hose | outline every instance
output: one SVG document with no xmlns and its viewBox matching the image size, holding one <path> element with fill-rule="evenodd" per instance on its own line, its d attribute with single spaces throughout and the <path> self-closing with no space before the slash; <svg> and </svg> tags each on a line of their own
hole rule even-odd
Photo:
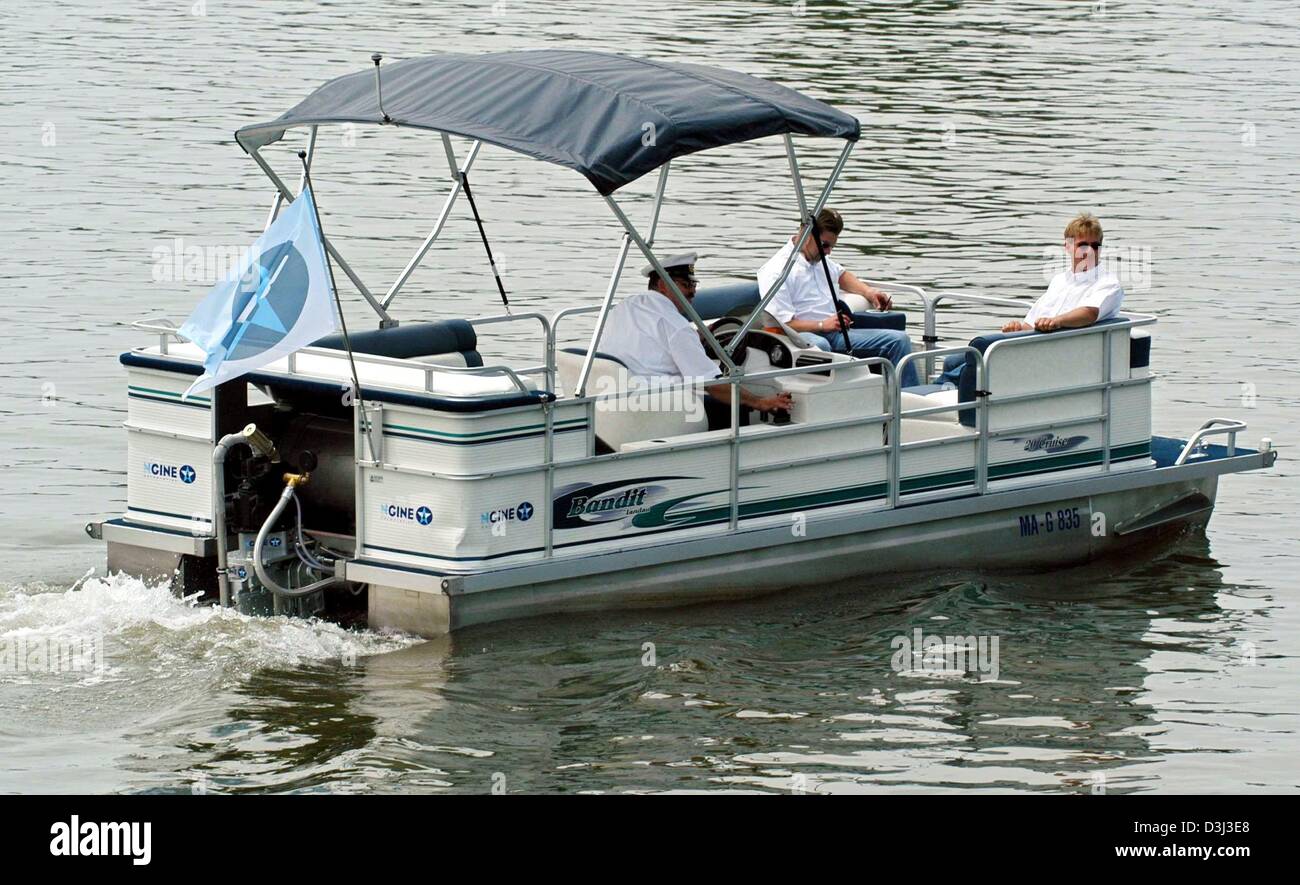
<svg viewBox="0 0 1300 885">
<path fill-rule="evenodd" d="M 302 562 L 310 567 L 322 572 L 333 574 L 336 567 L 321 562 L 310 552 L 303 534 L 302 524 L 303 524 L 301 503 L 294 490 L 292 495 L 296 509 L 296 534 L 295 551 Z"/>
<path fill-rule="evenodd" d="M 332 576 L 299 588 L 285 588 L 273 580 L 262 562 L 262 554 L 263 546 L 272 526 L 279 518 L 291 498 L 296 498 L 292 481 L 285 488 L 271 513 L 260 529 L 253 548 L 253 564 L 256 575 L 263 585 L 277 596 L 291 599 L 302 598 L 333 584 L 342 583 L 343 579 L 337 576 Z"/>
</svg>

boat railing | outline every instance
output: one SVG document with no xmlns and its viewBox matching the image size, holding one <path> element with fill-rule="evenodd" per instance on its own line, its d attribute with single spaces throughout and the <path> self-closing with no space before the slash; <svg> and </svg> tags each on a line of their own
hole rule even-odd
<svg viewBox="0 0 1300 885">
<path fill-rule="evenodd" d="M 1126 342 L 1132 329 L 1156 323 L 1156 316 L 1129 313 L 1116 322 L 1076 329 L 1061 330 L 1050 333 L 1050 341 L 1092 335 L 1102 339 L 1102 381 L 1001 396 L 990 390 L 988 364 L 995 352 L 1015 347 L 1042 345 L 1046 339 L 1042 336 L 1026 336 L 1001 339 L 992 343 L 983 353 L 969 345 L 914 352 L 899 362 L 898 369 L 900 376 L 906 365 L 921 360 L 963 354 L 975 361 L 977 394 L 973 402 L 940 405 L 902 410 L 902 389 L 895 388 L 895 415 L 900 420 L 975 409 L 977 434 L 976 489 L 981 495 L 988 490 L 988 446 L 991 439 L 1099 423 L 1103 426 L 1102 468 L 1109 471 L 1111 463 L 1111 399 L 1113 390 L 1123 387 L 1150 384 L 1150 376 L 1114 378 L 1112 361 L 1114 336 L 1122 336 Z M 992 406 L 1051 399 L 1061 395 L 1101 391 L 1103 400 L 1100 412 L 993 430 L 989 426 L 989 411 Z M 966 441 L 970 437 L 946 437 L 899 444 L 899 452 Z M 1236 428 L 1210 429 L 1207 424 L 1206 432 L 1235 432 Z"/>
<path fill-rule="evenodd" d="M 509 380 L 519 393 L 529 394 L 534 391 L 521 379 L 523 375 L 542 374 L 549 380 L 553 379 L 553 366 L 541 365 L 517 368 L 502 363 L 479 366 L 461 366 L 422 362 L 417 359 L 392 357 L 354 351 L 352 357 L 359 364 L 400 368 L 406 370 L 418 370 L 423 374 L 422 392 L 435 393 L 447 399 L 475 399 L 482 393 L 462 394 L 435 390 L 435 378 L 441 374 L 454 374 L 475 376 L 502 376 Z M 340 349 L 308 346 L 288 354 L 283 375 L 320 380 L 321 373 L 300 369 L 300 357 L 304 355 L 344 361 L 348 360 L 348 352 Z M 159 351 L 161 355 L 169 355 L 168 341 L 172 340 L 185 341 L 178 335 L 178 327 L 165 318 L 149 318 L 131 323 L 132 327 L 159 334 Z M 549 324 L 544 316 L 518 314 L 513 319 L 540 319 L 544 330 L 549 337 Z M 351 374 L 345 369 L 329 379 L 349 383 Z M 490 317 L 474 321 L 481 323 L 499 321 Z M 383 382 L 369 382 L 378 386 L 393 386 Z M 399 384 L 395 389 L 415 389 Z"/>
<path fill-rule="evenodd" d="M 150 317 L 130 323 L 131 327 L 145 331 L 159 333 L 159 350 L 162 355 L 168 355 L 168 346 L 170 340 L 183 341 L 179 334 L 179 328 L 169 319 L 161 316 L 157 317 Z"/>
<path fill-rule="evenodd" d="M 704 439 L 686 440 L 633 451 L 622 451 L 556 463 L 549 445 L 545 464 L 547 495 L 555 488 L 553 476 L 557 466 L 572 467 L 588 462 L 636 459 L 671 452 L 712 447 L 724 444 L 729 445 L 729 528 L 736 531 L 739 521 L 739 481 L 741 476 L 808 464 L 836 461 L 876 454 L 889 454 L 890 445 L 853 449 L 842 452 L 787 459 L 778 463 L 740 467 L 739 451 L 742 440 L 738 386 L 796 375 L 844 370 L 859 367 L 877 367 L 883 375 L 883 390 L 896 387 L 896 369 L 887 358 L 866 357 L 754 372 L 714 379 L 692 379 L 650 388 L 660 396 L 693 391 L 702 398 L 705 388 L 723 384 L 730 386 L 730 433 L 724 437 L 719 433 Z M 894 420 L 892 413 L 881 409 L 875 413 L 813 424 L 792 423 L 778 426 L 783 434 L 797 434 L 843 428 L 887 424 Z M 645 394 L 646 388 L 633 388 L 580 397 L 586 406 L 589 434 L 593 434 L 597 409 L 613 407 L 620 400 Z M 900 483 L 896 459 L 888 458 L 890 500 L 896 502 Z M 545 555 L 550 556 L 552 546 L 552 528 L 548 521 L 546 528 Z M 879 396 L 882 387 L 870 386 L 869 395 Z M 525 467 L 517 471 L 526 472 L 537 469 Z"/>
<path fill-rule="evenodd" d="M 1236 434 L 1247 429 L 1247 423 L 1234 419 L 1212 418 L 1207 421 L 1187 440 L 1174 463 L 1174 466 L 1182 466 L 1188 458 L 1200 450 L 1204 444 L 1204 440 L 1209 436 L 1226 434 L 1228 438 L 1226 449 L 1228 457 L 1233 457 L 1236 453 Z"/>
<path fill-rule="evenodd" d="M 554 338 L 551 321 L 547 316 L 538 312 L 493 315 L 482 317 L 469 318 L 468 322 L 475 327 L 526 321 L 536 321 L 541 325 L 543 336 L 543 364 L 514 369 L 519 375 L 543 374 L 545 390 L 553 390 L 555 385 Z"/>
<path fill-rule="evenodd" d="M 902 387 L 894 384 L 893 391 L 891 434 L 891 457 L 894 472 L 900 472 L 900 464 L 903 451 L 970 442 L 970 436 L 943 437 L 903 443 L 901 439 L 901 421 L 905 418 L 917 419 L 937 414 L 948 414 L 972 408 L 977 410 L 976 422 L 978 426 L 975 483 L 976 492 L 983 494 L 987 489 L 988 464 L 987 405 L 988 397 L 977 396 L 974 403 L 953 405 L 945 404 L 907 410 L 902 409 Z M 983 390 L 986 376 L 985 355 L 973 346 L 965 345 L 925 351 L 916 351 L 901 359 L 896 369 L 900 377 L 907 366 L 920 360 L 962 354 L 975 360 L 979 390 Z M 899 489 L 891 483 L 890 506 L 896 506 L 899 499 Z"/>
</svg>

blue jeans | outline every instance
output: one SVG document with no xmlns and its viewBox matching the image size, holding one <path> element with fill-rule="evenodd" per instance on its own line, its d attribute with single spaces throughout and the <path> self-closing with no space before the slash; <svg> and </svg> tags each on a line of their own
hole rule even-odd
<svg viewBox="0 0 1300 885">
<path fill-rule="evenodd" d="M 895 365 L 912 351 L 911 340 L 905 332 L 889 329 L 851 329 L 847 330 L 851 348 L 847 351 L 854 357 L 885 357 Z M 846 349 L 843 345 L 843 335 L 838 331 L 822 334 L 807 332 L 802 333 L 819 349 L 844 353 Z M 912 362 L 906 367 L 900 380 L 902 388 L 920 384 L 916 363 Z"/>
</svg>

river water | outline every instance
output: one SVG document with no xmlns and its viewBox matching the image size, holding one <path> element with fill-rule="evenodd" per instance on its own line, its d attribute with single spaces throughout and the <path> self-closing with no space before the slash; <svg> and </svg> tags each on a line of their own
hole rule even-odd
<svg viewBox="0 0 1300 885">
<path fill-rule="evenodd" d="M 1294 791 L 1300 778 L 1296 474 L 1290 460 L 1297 426 L 1300 169 L 1300 31 L 1286 2 L 639 2 L 175 2 L 0 5 L 0 293 L 10 328 L 0 360 L 0 641 L 9 645 L 58 637 L 92 641 L 104 666 L 56 675 L 10 667 L 0 674 L 0 791 L 362 792 L 619 791 Z M 1085 208 L 1101 216 L 1133 310 L 1155 314 L 1155 431 L 1184 437 L 1210 416 L 1240 416 L 1282 450 L 1275 470 L 1225 478 L 1209 530 L 1131 559 L 1033 577 L 973 573 L 888 577 L 749 604 L 500 624 L 432 642 L 190 607 L 161 589 L 103 573 L 103 551 L 80 527 L 125 507 L 124 377 L 116 355 L 144 339 L 128 323 L 150 315 L 182 320 L 215 277 L 210 261 L 184 276 L 191 257 L 249 244 L 263 225 L 271 190 L 230 136 L 236 127 L 273 118 L 325 79 L 368 66 L 368 57 L 540 47 L 583 48 L 721 65 L 782 81 L 858 115 L 865 131 L 834 200 L 849 223 L 836 257 L 863 276 L 1027 298 L 1041 291 L 1066 219 Z M 487 148 L 475 168 L 475 189 L 516 308 L 555 310 L 597 298 L 619 244 L 612 217 L 577 174 Z M 391 282 L 432 222 L 447 184 L 437 140 L 408 132 L 323 130 L 314 175 L 326 228 L 373 289 Z M 657 246 L 701 251 L 700 274 L 713 282 L 750 275 L 788 233 L 794 206 L 779 141 L 697 155 L 675 164 Z M 460 210 L 396 304 L 398 317 L 475 316 L 499 310 L 471 220 Z M 996 637 L 997 673 L 898 672 L 891 664 L 899 638 L 923 634 Z M 800 139 L 808 179 L 823 180 L 836 147 Z M 497 336 L 482 346 L 516 359 L 536 355 L 535 341 Z M 620 197 L 643 218 L 652 182 L 644 179 Z M 287 140 L 270 157 L 289 176 L 298 144 Z M 952 312 L 954 335 L 992 320 Z M 347 292 L 353 324 L 370 322 L 359 297 Z"/>
</svg>

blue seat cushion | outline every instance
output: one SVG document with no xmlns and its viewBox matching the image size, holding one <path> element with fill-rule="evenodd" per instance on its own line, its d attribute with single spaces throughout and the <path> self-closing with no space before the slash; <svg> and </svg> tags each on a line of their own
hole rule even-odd
<svg viewBox="0 0 1300 885">
<path fill-rule="evenodd" d="M 900 311 L 871 311 L 867 312 L 853 312 L 852 329 L 891 329 L 901 331 L 906 330 L 906 315 Z"/>
<path fill-rule="evenodd" d="M 1152 337 L 1145 335 L 1141 337 L 1130 337 L 1130 368 L 1138 368 L 1149 367 Z"/>
<path fill-rule="evenodd" d="M 482 367 L 483 361 L 477 350 L 477 337 L 473 325 L 462 318 L 431 322 L 413 322 L 394 327 L 353 332 L 349 336 L 352 349 L 357 352 L 400 359 L 458 353 L 464 358 L 467 366 Z M 333 333 L 314 342 L 314 346 L 340 350 L 346 349 L 342 333 Z"/>
<path fill-rule="evenodd" d="M 698 290 L 692 305 L 703 320 L 711 320 L 723 317 L 740 308 L 752 309 L 760 300 L 758 283 L 754 281 L 708 287 Z"/>
</svg>

